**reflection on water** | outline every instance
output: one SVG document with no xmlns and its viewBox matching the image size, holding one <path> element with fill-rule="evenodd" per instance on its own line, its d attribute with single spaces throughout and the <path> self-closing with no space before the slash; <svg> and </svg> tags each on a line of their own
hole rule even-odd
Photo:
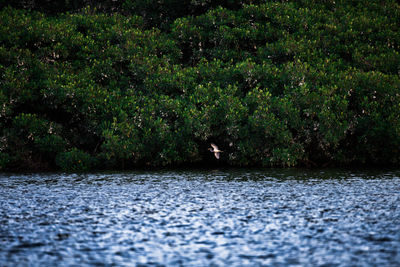
<svg viewBox="0 0 400 267">
<path fill-rule="evenodd" d="M 212 265 L 255 266 L 260 265 L 283 266 L 293 265 L 364 266 L 397 266 L 400 262 L 400 172 L 390 172 L 308 171 L 291 169 L 287 170 L 248 171 L 179 171 L 85 174 L 0 175 L 0 266 L 31 265 L 138 265 L 190 265 L 197 266 Z"/>
</svg>

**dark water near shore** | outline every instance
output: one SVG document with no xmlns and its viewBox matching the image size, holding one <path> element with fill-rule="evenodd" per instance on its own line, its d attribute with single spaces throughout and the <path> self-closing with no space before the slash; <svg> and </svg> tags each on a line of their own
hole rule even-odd
<svg viewBox="0 0 400 267">
<path fill-rule="evenodd" d="M 0 175 L 0 266 L 86 266 L 91 265 L 144 266 L 227 266 L 400 266 L 400 171 L 370 171 L 358 172 L 335 170 L 328 171 L 274 170 L 259 171 L 251 170 L 217 170 L 213 171 L 163 171 L 101 174 L 66 174 Z"/>
</svg>

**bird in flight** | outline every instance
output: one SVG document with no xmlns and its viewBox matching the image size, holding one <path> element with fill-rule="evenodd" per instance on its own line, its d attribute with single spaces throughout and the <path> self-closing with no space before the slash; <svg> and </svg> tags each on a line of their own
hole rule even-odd
<svg viewBox="0 0 400 267">
<path fill-rule="evenodd" d="M 213 152 L 215 156 L 218 160 L 219 159 L 220 153 L 220 152 L 224 152 L 220 150 L 219 150 L 217 146 L 215 144 L 211 143 L 211 146 L 212 148 L 207 149 L 212 152 L 212 154 Z"/>
</svg>

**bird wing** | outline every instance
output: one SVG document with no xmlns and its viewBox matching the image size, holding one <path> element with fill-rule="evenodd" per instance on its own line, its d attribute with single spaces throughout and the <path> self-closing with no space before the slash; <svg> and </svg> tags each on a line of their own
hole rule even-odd
<svg viewBox="0 0 400 267">
<path fill-rule="evenodd" d="M 220 155 L 220 153 L 219 152 L 215 152 L 214 154 L 217 159 L 219 159 Z"/>
<path fill-rule="evenodd" d="M 212 146 L 214 150 L 219 150 L 217 146 L 213 143 L 211 143 L 211 147 Z"/>
</svg>

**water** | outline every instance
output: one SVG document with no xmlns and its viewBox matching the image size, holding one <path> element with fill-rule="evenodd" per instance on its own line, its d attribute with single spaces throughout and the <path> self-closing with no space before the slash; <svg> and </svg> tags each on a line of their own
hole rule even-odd
<svg viewBox="0 0 400 267">
<path fill-rule="evenodd" d="M 86 266 L 90 265 L 145 266 L 353 266 L 400 266 L 400 172 L 355 172 L 335 170 L 328 171 L 281 170 L 251 171 L 217 170 L 213 171 L 167 171 L 97 174 L 60 174 L 0 175 L 0 266 Z"/>
</svg>

